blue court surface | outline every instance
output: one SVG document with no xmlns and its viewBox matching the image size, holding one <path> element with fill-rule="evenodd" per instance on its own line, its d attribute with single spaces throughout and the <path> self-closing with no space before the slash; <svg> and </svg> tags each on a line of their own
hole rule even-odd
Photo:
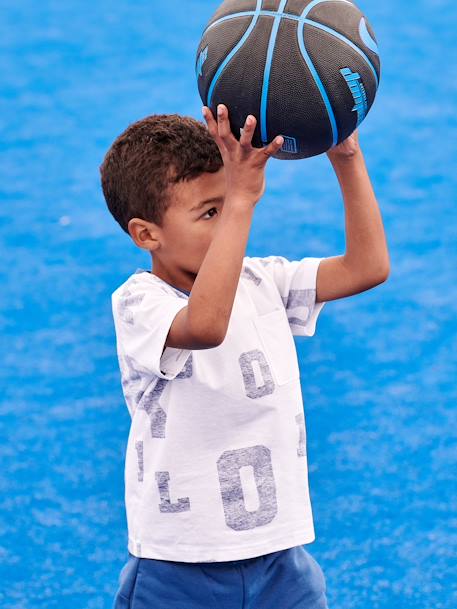
<svg viewBox="0 0 457 609">
<path fill-rule="evenodd" d="M 136 248 L 108 214 L 99 184 L 98 167 L 112 140 L 132 122 L 152 113 L 178 113 L 202 118 L 193 62 L 201 33 L 219 3 L 207 0 L 169 0 L 163 2 L 21 0 L 3 3 L 0 24 L 1 122 L 0 206 L 2 295 L 1 301 L 0 494 L 0 604 L 3 609 L 110 609 L 120 570 L 127 556 L 123 477 L 124 457 L 130 421 L 121 391 L 110 302 L 111 293 L 138 267 L 148 267 L 149 257 Z M 455 609 L 457 605 L 457 448 L 456 444 L 457 234 L 457 83 L 456 52 L 457 4 L 449 0 L 417 0 L 410 2 L 362 0 L 358 3 L 376 32 L 382 60 L 381 86 L 374 106 L 360 129 L 360 140 L 383 216 L 390 249 L 392 270 L 388 282 L 368 292 L 326 304 L 313 339 L 296 338 L 305 405 L 311 494 L 317 539 L 307 547 L 326 573 L 330 609 Z M 291 258 L 341 255 L 345 249 L 344 208 L 336 178 L 326 155 L 299 161 L 271 161 L 267 170 L 267 191 L 256 211 L 246 255 L 282 255 Z"/>
</svg>

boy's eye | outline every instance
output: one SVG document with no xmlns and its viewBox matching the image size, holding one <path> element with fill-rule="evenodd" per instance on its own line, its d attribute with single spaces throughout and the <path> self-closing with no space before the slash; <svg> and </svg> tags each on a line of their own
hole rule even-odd
<svg viewBox="0 0 457 609">
<path fill-rule="evenodd" d="M 214 208 L 210 208 L 202 217 L 203 218 L 212 211 L 215 210 L 217 213 L 217 208 L 213 207 Z M 215 216 L 211 215 L 209 219 L 210 219 Z"/>
</svg>

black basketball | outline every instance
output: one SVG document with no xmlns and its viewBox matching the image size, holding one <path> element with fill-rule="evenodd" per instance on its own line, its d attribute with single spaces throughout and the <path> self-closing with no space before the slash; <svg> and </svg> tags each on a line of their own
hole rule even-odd
<svg viewBox="0 0 457 609">
<path fill-rule="evenodd" d="M 201 100 L 216 114 L 217 105 L 223 102 L 228 108 L 233 133 L 238 140 L 248 114 L 252 114 L 258 119 L 252 146 L 262 147 L 279 135 L 284 136 L 284 145 L 275 157 L 281 159 L 299 159 L 321 154 L 348 137 L 363 121 L 374 102 L 380 78 L 380 59 L 375 35 L 365 16 L 353 3 L 345 0 L 225 0 L 212 17 L 203 33 L 197 54 L 196 72 Z"/>
</svg>

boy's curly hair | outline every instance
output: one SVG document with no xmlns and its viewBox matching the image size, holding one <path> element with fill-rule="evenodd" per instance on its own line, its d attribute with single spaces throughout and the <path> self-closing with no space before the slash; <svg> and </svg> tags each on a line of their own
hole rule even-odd
<svg viewBox="0 0 457 609">
<path fill-rule="evenodd" d="M 110 212 L 125 232 L 129 235 L 128 226 L 130 219 L 137 217 L 155 223 L 162 228 L 165 211 L 171 206 L 169 185 L 193 179 L 205 172 L 215 173 L 224 165 L 218 146 L 203 123 L 192 118 L 176 114 L 168 115 L 150 115 L 130 125 L 112 144 L 100 166 L 101 182 L 104 196 Z"/>
</svg>

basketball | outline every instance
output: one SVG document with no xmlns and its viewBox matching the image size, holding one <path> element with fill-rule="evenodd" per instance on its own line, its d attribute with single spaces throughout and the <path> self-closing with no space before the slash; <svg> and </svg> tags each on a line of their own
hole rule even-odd
<svg viewBox="0 0 457 609">
<path fill-rule="evenodd" d="M 251 145 L 258 147 L 266 146 L 278 135 L 284 136 L 284 145 L 274 157 L 280 159 L 300 159 L 321 154 L 349 137 L 366 117 L 374 102 L 380 79 L 380 62 L 378 46 L 373 30 L 363 13 L 349 0 L 224 0 L 207 24 L 197 51 L 196 72 L 200 97 L 216 116 L 217 104 L 222 103 L 228 107 L 232 133 L 238 140 L 248 114 L 252 114 L 258 119 Z"/>
</svg>

